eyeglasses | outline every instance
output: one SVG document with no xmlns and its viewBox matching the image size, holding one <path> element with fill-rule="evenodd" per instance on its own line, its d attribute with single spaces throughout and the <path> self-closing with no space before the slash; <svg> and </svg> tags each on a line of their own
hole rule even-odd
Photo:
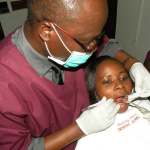
<svg viewBox="0 0 150 150">
<path fill-rule="evenodd" d="M 53 24 L 63 32 L 71 38 L 79 45 L 83 48 L 85 52 L 89 52 L 90 54 L 94 49 L 95 51 L 95 49 L 98 45 L 99 42 L 101 38 L 104 34 L 105 33 L 104 30 L 91 41 L 93 42 L 89 42 L 91 43 L 87 45 L 89 46 L 86 46 L 82 43 L 79 41 L 74 37 L 67 32 L 55 23 L 51 21 L 48 21 Z M 38 19 L 37 22 L 40 22 Z"/>
<path fill-rule="evenodd" d="M 51 21 L 49 22 L 53 24 L 62 31 L 71 38 L 84 49 L 85 52 L 89 52 L 89 53 L 93 51 L 93 49 L 94 51 L 96 47 L 97 47 L 101 37 L 103 36 L 105 32 L 104 31 L 104 30 L 91 41 L 93 42 L 89 42 L 91 43 L 87 46 L 86 46 L 71 35 L 59 26 L 55 23 Z"/>
</svg>

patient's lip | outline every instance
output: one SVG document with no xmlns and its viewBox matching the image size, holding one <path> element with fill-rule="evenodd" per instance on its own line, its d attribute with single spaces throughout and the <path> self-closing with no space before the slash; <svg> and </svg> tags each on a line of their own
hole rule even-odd
<svg viewBox="0 0 150 150">
<path fill-rule="evenodd" d="M 117 102 L 121 102 L 122 98 L 126 96 L 121 96 L 119 97 L 114 101 L 118 104 Z M 122 109 L 128 104 L 126 103 L 119 103 L 120 107 L 120 109 Z"/>
<path fill-rule="evenodd" d="M 125 96 L 121 96 L 119 97 L 114 101 L 117 102 L 121 102 L 122 98 L 126 97 Z"/>
</svg>

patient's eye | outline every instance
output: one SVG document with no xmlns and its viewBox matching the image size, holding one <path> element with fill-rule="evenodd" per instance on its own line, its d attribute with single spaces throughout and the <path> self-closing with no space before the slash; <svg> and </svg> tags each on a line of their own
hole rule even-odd
<svg viewBox="0 0 150 150">
<path fill-rule="evenodd" d="M 125 77 L 121 77 L 121 80 L 127 80 L 128 78 L 128 76 L 123 76 Z"/>
<path fill-rule="evenodd" d="M 108 81 L 104 81 L 103 84 L 109 84 L 113 81 L 110 80 L 106 80 Z"/>
</svg>

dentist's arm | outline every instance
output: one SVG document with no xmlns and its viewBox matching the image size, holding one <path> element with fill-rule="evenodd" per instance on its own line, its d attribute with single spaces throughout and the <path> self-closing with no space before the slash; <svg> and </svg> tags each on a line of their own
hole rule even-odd
<svg viewBox="0 0 150 150">
<path fill-rule="evenodd" d="M 105 96 L 101 101 L 99 101 L 93 109 L 88 110 L 84 111 L 76 121 L 76 122 L 57 132 L 44 138 L 45 150 L 49 150 L 53 149 L 58 150 L 63 148 L 74 141 L 86 135 L 104 130 L 106 129 L 114 123 L 116 114 L 118 111 L 120 107 L 120 105 L 116 105 L 113 101 L 112 99 L 106 100 Z"/>
</svg>

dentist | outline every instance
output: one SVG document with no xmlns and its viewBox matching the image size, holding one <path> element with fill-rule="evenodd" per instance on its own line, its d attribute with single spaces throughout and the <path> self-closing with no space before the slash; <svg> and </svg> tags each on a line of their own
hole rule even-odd
<svg viewBox="0 0 150 150">
<path fill-rule="evenodd" d="M 74 150 L 76 143 L 75 141 L 82 137 L 92 133 L 99 132 L 106 129 L 114 123 L 116 114 L 120 107 L 114 103 L 112 99 L 107 100 L 104 98 L 98 103 L 94 109 L 88 110 L 82 113 L 82 109 L 87 108 L 90 104 L 84 81 L 84 69 L 82 64 L 86 62 L 97 53 L 97 55 L 109 55 L 120 61 L 130 73 L 135 82 L 137 91 L 150 89 L 150 85 L 145 81 L 150 79 L 148 71 L 134 58 L 122 50 L 117 42 L 108 39 L 107 36 L 102 34 L 102 31 L 107 19 L 108 12 L 106 0 L 54 0 L 28 0 L 28 15 L 26 23 L 17 29 L 0 42 L 0 121 L 0 149 L 23 150 L 55 150 L 59 149 Z M 142 97 L 150 94 L 148 93 Z"/>
</svg>

